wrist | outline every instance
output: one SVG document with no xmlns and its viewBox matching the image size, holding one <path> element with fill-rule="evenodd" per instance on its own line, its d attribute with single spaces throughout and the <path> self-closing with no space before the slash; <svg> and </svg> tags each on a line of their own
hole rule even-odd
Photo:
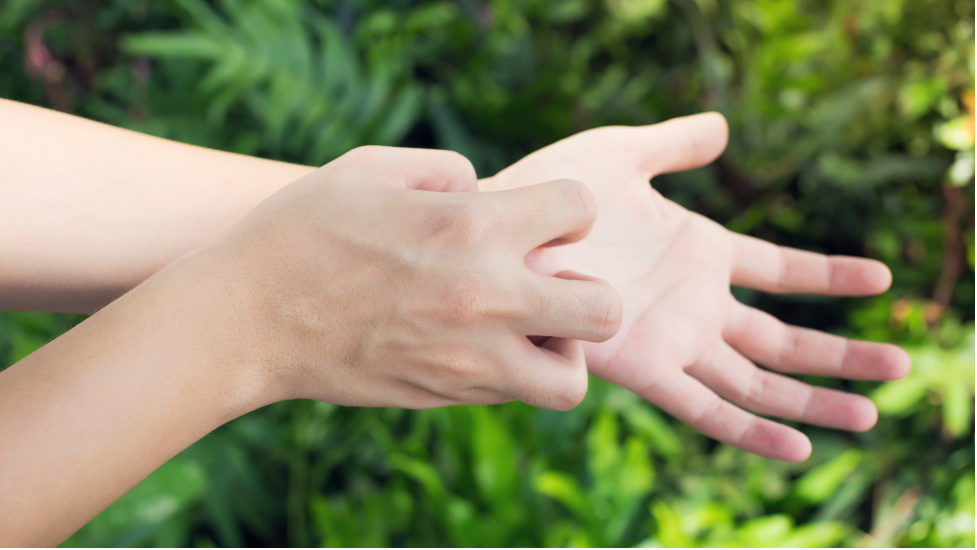
<svg viewBox="0 0 977 550">
<path fill-rule="evenodd" d="M 272 375 L 266 342 L 261 339 L 257 318 L 261 308 L 244 278 L 238 276 L 233 267 L 221 262 L 207 246 L 181 257 L 127 295 L 125 309 L 145 312 L 152 321 L 155 341 L 171 358 L 169 372 L 182 373 L 186 382 L 193 385 L 196 400 L 207 405 L 206 410 L 214 412 L 210 429 L 267 404 L 286 398 Z"/>
</svg>

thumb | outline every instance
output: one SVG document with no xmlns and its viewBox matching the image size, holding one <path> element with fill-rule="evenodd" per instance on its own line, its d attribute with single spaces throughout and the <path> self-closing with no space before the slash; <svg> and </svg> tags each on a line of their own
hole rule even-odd
<svg viewBox="0 0 977 550">
<path fill-rule="evenodd" d="M 653 175 L 687 170 L 703 166 L 715 160 L 725 149 L 728 141 L 729 131 L 725 118 L 720 113 L 711 112 L 671 119 L 658 124 L 634 128 L 635 136 L 631 142 L 630 150 L 634 159 L 642 169 Z"/>
</svg>

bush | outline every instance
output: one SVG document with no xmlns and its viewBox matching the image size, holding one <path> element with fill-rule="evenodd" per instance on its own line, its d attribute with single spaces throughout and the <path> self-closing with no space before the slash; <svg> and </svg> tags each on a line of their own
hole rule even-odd
<svg viewBox="0 0 977 550">
<path fill-rule="evenodd" d="M 728 153 L 708 168 L 657 178 L 653 183 L 663 194 L 740 232 L 811 250 L 877 257 L 893 268 L 895 285 L 881 297 L 852 300 L 767 296 L 735 288 L 737 297 L 795 324 L 907 346 L 916 366 L 906 381 L 882 384 L 808 379 L 814 383 L 869 393 L 883 414 L 876 429 L 862 435 L 805 427 L 816 451 L 800 465 L 765 460 L 705 439 L 624 390 L 596 381 L 583 405 L 566 413 L 536 410 L 521 404 L 422 411 L 344 408 L 306 401 L 279 403 L 230 422 L 170 461 L 67 541 L 68 546 L 139 545 L 491 545 L 831 546 L 835 545 L 974 546 L 974 3 L 909 0 L 673 0 L 544 0 L 475 2 L 224 0 L 217 8 L 198 0 L 63 3 L 52 0 L 11 0 L 0 16 L 0 96 L 64 110 L 131 129 L 199 145 L 296 162 L 321 164 L 362 143 L 450 148 L 467 155 L 485 176 L 535 149 L 586 128 L 611 124 L 646 124 L 707 109 L 721 110 L 732 124 Z M 73 316 L 4 312 L 0 317 L 0 355 L 11 365 L 81 319 Z"/>
</svg>

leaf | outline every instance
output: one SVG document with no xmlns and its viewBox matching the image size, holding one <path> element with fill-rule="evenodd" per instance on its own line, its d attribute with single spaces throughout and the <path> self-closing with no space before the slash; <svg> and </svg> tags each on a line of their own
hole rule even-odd
<svg viewBox="0 0 977 550">
<path fill-rule="evenodd" d="M 439 473 L 429 464 L 400 453 L 394 453 L 389 458 L 389 462 L 392 469 L 399 471 L 425 488 L 428 495 L 437 503 L 442 506 L 447 505 L 447 492 Z"/>
<path fill-rule="evenodd" d="M 21 332 L 17 332 L 10 336 L 11 351 L 8 360 L 10 365 L 18 362 L 30 355 L 48 343 L 49 339 L 41 336 Z"/>
<path fill-rule="evenodd" d="M 227 53 L 224 45 L 201 33 L 191 31 L 178 33 L 170 32 L 154 32 L 132 33 L 124 37 L 122 44 L 123 50 L 131 55 L 138 55 L 165 58 L 183 58 L 213 60 L 219 59 Z"/>
<path fill-rule="evenodd" d="M 974 147 L 975 139 L 973 120 L 969 115 L 962 115 L 936 127 L 936 134 L 941 143 L 947 148 L 961 151 L 969 149 Z"/>
<path fill-rule="evenodd" d="M 43 0 L 6 0 L 1 13 L 0 11 L 0 31 L 5 31 L 21 23 L 32 10 L 43 5 Z"/>
<path fill-rule="evenodd" d="M 689 539 L 683 531 L 679 515 L 675 512 L 666 504 L 660 501 L 652 504 L 650 510 L 657 524 L 657 537 L 658 541 L 662 546 L 669 547 L 685 548 L 694 546 L 693 541 Z"/>
<path fill-rule="evenodd" d="M 439 147 L 457 152 L 472 160 L 473 164 L 478 164 L 479 151 L 469 131 L 447 102 L 444 91 L 435 87 L 429 94 L 429 107 L 431 119 Z"/>
<path fill-rule="evenodd" d="M 746 522 L 737 530 L 737 536 L 741 542 L 747 546 L 761 547 L 779 546 L 790 534 L 794 525 L 792 517 L 783 514 L 779 514 L 757 518 Z"/>
<path fill-rule="evenodd" d="M 372 143 L 382 145 L 397 145 L 418 120 L 423 100 L 423 91 L 419 86 L 407 85 L 400 90 L 384 115 L 380 126 L 374 134 Z"/>
<path fill-rule="evenodd" d="M 649 456 L 649 449 L 637 438 L 632 436 L 627 439 L 624 446 L 624 452 L 623 463 L 619 469 L 619 475 L 616 493 L 619 501 L 625 501 L 634 497 L 643 497 L 651 490 L 654 479 L 654 469 Z"/>
<path fill-rule="evenodd" d="M 947 167 L 942 161 L 935 158 L 913 158 L 906 155 L 895 154 L 864 160 L 829 151 L 821 155 L 818 160 L 818 168 L 822 176 L 831 183 L 850 189 L 870 189 L 894 181 L 907 178 L 920 178 L 933 177 L 941 173 Z"/>
<path fill-rule="evenodd" d="M 439 2 L 429 5 L 419 5 L 416 10 L 412 10 L 407 18 L 404 26 L 407 31 L 414 32 L 423 32 L 445 27 L 458 18 L 459 14 L 459 9 L 455 4 L 448 2 Z"/>
<path fill-rule="evenodd" d="M 666 0 L 606 0 L 607 7 L 614 17 L 629 25 L 640 25 L 649 19 L 656 18 L 662 16 L 667 6 Z"/>
<path fill-rule="evenodd" d="M 970 432 L 973 419 L 973 399 L 970 389 L 965 385 L 954 381 L 943 386 L 942 395 L 942 408 L 944 425 L 951 434 L 959 438 Z"/>
<path fill-rule="evenodd" d="M 616 478 L 616 474 L 620 465 L 620 449 L 618 441 L 618 424 L 617 415 L 612 411 L 604 409 L 598 412 L 587 434 L 588 462 L 588 468 L 598 487 L 599 493 L 611 492 L 616 488 L 616 484 L 612 480 Z"/>
<path fill-rule="evenodd" d="M 786 548 L 818 548 L 835 547 L 853 531 L 852 527 L 842 522 L 815 522 L 798 527 L 786 538 L 780 541 L 778 546 Z"/>
<path fill-rule="evenodd" d="M 548 10 L 545 16 L 550 21 L 559 24 L 564 24 L 574 22 L 586 17 L 591 10 L 591 6 L 584 0 L 557 0 L 546 4 Z"/>
<path fill-rule="evenodd" d="M 565 473 L 553 471 L 547 471 L 537 475 L 534 480 L 534 487 L 536 491 L 559 502 L 582 521 L 589 524 L 595 519 L 587 498 L 575 478 Z"/>
<path fill-rule="evenodd" d="M 468 408 L 472 418 L 473 431 L 471 437 L 473 460 L 473 473 L 480 492 L 488 501 L 503 504 L 515 490 L 516 480 L 515 463 L 516 459 L 515 445 L 506 427 L 499 418 L 496 410 L 483 406 Z"/>
<path fill-rule="evenodd" d="M 823 502 L 837 490 L 841 484 L 858 466 L 863 458 L 862 453 L 856 449 L 849 449 L 833 459 L 819 466 L 812 469 L 801 477 L 796 484 L 795 494 L 808 502 L 817 503 Z"/>
<path fill-rule="evenodd" d="M 881 414 L 900 415 L 907 413 L 917 403 L 925 397 L 929 387 L 928 381 L 918 377 L 911 377 L 903 380 L 887 383 L 882 385 L 869 395 Z"/>
<path fill-rule="evenodd" d="M 649 405 L 637 403 L 620 409 L 623 418 L 633 430 L 647 438 L 651 444 L 652 450 L 668 458 L 673 459 L 681 455 L 682 451 L 681 442 L 672 427 L 665 420 L 658 411 Z"/>
<path fill-rule="evenodd" d="M 938 100 L 949 92 L 949 84 L 942 75 L 934 75 L 932 78 L 910 82 L 900 90 L 898 100 L 900 109 L 910 120 L 914 120 L 925 114 Z"/>
</svg>

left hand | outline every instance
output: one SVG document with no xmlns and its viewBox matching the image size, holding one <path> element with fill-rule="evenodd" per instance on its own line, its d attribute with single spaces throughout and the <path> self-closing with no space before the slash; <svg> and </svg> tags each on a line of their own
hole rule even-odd
<svg viewBox="0 0 977 550">
<path fill-rule="evenodd" d="M 479 185 L 484 190 L 508 189 L 568 177 L 588 185 L 598 203 L 598 217 L 589 236 L 579 243 L 533 251 L 526 264 L 543 275 L 571 269 L 605 279 L 621 293 L 625 309 L 621 331 L 607 342 L 584 344 L 590 373 L 629 389 L 708 436 L 762 456 L 791 461 L 804 461 L 812 451 L 810 441 L 800 431 L 745 411 L 844 430 L 864 431 L 876 424 L 877 412 L 871 401 L 862 396 L 809 385 L 773 371 L 854 379 L 891 380 L 906 376 L 911 365 L 905 352 L 896 346 L 858 341 L 784 324 L 768 314 L 738 302 L 731 295 L 730 284 L 776 293 L 800 293 L 836 296 L 865 296 L 884 292 L 892 281 L 888 268 L 878 261 L 840 256 L 826 256 L 778 246 L 733 232 L 662 197 L 648 182 L 658 174 L 695 168 L 713 161 L 725 148 L 728 130 L 722 115 L 707 113 L 644 127 L 608 127 L 585 131 L 532 154 Z"/>
</svg>

